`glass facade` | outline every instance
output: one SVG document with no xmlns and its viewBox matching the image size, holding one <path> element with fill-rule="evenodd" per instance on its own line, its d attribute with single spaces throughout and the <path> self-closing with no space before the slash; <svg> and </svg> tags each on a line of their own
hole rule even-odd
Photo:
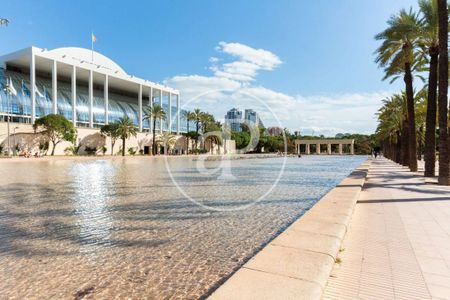
<svg viewBox="0 0 450 300">
<path fill-rule="evenodd" d="M 26 74 L 0 68 L 0 114 L 6 114 L 11 113 L 18 122 L 31 123 L 31 92 L 29 74 Z M 131 119 L 137 127 L 139 123 L 139 109 L 137 95 L 133 97 L 126 95 L 119 94 L 109 91 L 108 112 L 108 117 L 110 123 L 118 120 L 126 115 Z M 52 88 L 52 83 L 50 78 L 44 78 L 36 76 L 36 118 L 53 113 Z M 76 116 L 77 126 L 82 127 L 89 127 L 89 93 L 87 84 L 77 84 L 76 91 Z M 57 112 L 72 121 L 72 93 L 70 81 L 58 81 L 57 88 Z M 93 123 L 96 128 L 105 124 L 105 109 L 104 90 L 94 89 L 93 98 Z M 160 104 L 161 98 L 163 101 L 163 107 L 167 114 L 166 122 L 164 122 L 164 130 L 168 130 L 168 123 L 169 109 L 168 105 L 169 93 L 157 89 L 153 89 L 152 100 L 154 104 Z M 16 93 L 8 97 L 4 89 L 9 78 L 11 78 L 12 85 Z M 176 118 L 176 97 L 172 104 L 172 117 Z M 150 125 L 149 120 L 143 120 L 143 129 L 150 129 Z M 149 98 L 143 97 L 143 107 L 149 102 Z M 176 119 L 172 127 L 172 131 L 176 133 Z M 159 120 L 157 120 L 157 129 L 160 128 Z"/>
<path fill-rule="evenodd" d="M 169 113 L 169 93 L 164 91 L 162 93 L 162 106 L 166 114 L 166 118 L 163 122 L 163 131 L 168 131 L 169 125 L 170 120 L 169 119 L 170 114 Z"/>
<path fill-rule="evenodd" d="M 172 116 L 171 125 L 171 130 L 172 132 L 176 132 L 177 130 L 177 105 L 178 95 L 172 94 L 171 97 L 171 118 Z"/>
</svg>

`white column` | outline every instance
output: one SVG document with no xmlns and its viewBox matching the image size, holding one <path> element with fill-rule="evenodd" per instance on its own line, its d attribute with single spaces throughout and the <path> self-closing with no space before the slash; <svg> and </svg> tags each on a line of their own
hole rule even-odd
<svg viewBox="0 0 450 300">
<path fill-rule="evenodd" d="M 93 128 L 93 71 L 91 70 L 89 70 L 89 127 L 92 128 Z"/>
<path fill-rule="evenodd" d="M 109 81 L 108 83 L 109 78 L 108 75 L 105 75 L 104 88 L 104 93 L 105 111 L 105 124 L 109 124 Z"/>
<path fill-rule="evenodd" d="M 331 148 L 331 143 L 327 143 L 327 154 L 330 155 L 332 154 L 331 151 L 332 153 Z"/>
<path fill-rule="evenodd" d="M 52 97 L 53 103 L 52 101 L 53 107 L 53 114 L 57 114 L 58 113 L 57 104 L 57 64 L 56 60 L 53 60 L 52 77 Z"/>
<path fill-rule="evenodd" d="M 353 155 L 354 155 L 354 142 L 351 143 L 350 154 Z"/>
<path fill-rule="evenodd" d="M 139 85 L 138 100 L 138 104 L 139 110 L 138 115 L 139 121 L 138 119 L 139 132 L 142 132 L 143 128 L 143 121 L 142 104 L 142 86 L 140 83 Z"/>
<path fill-rule="evenodd" d="M 341 142 L 339 145 L 339 154 L 342 155 L 343 153 L 343 146 Z"/>
<path fill-rule="evenodd" d="M 36 99 L 35 80 L 35 56 L 32 48 L 31 52 L 30 69 L 30 80 L 31 100 L 31 123 L 34 124 L 36 116 Z"/>
<path fill-rule="evenodd" d="M 316 154 L 320 154 L 320 143 L 317 143 L 316 146 Z"/>
<path fill-rule="evenodd" d="M 77 103 L 76 98 L 76 67 L 74 66 L 72 66 L 71 90 L 72 92 L 72 118 L 74 126 L 76 126 L 77 116 L 76 111 L 77 113 L 76 107 Z"/>
<path fill-rule="evenodd" d="M 181 133 L 180 132 L 180 96 L 178 93 L 177 98 L 177 128 L 176 126 L 177 130 L 177 134 Z"/>
<path fill-rule="evenodd" d="M 171 133 L 172 131 L 172 108 L 171 110 L 172 103 L 172 93 L 169 93 L 169 125 L 168 132 Z"/>
<path fill-rule="evenodd" d="M 153 89 L 154 88 L 150 87 L 149 98 L 149 105 L 152 110 L 153 107 Z M 153 129 L 153 117 L 151 117 L 149 121 L 150 125 L 149 123 L 149 129 L 151 133 Z"/>
<path fill-rule="evenodd" d="M 306 144 L 306 149 L 305 150 L 307 151 L 305 151 L 308 156 L 310 153 L 310 144 L 308 144 L 310 143 Z"/>
</svg>

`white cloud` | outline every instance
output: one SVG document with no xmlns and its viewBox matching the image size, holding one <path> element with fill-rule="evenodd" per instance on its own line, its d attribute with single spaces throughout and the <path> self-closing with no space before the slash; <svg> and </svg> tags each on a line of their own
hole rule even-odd
<svg viewBox="0 0 450 300">
<path fill-rule="evenodd" d="M 279 57 L 271 52 L 263 49 L 255 49 L 239 43 L 232 43 L 220 42 L 216 49 L 219 53 L 228 55 L 237 60 L 227 63 L 223 63 L 222 65 L 218 65 L 219 59 L 214 57 L 209 59 L 212 64 L 211 69 L 216 77 L 222 77 L 238 81 L 247 82 L 254 81 L 259 70 L 272 70 L 282 63 Z"/>
<path fill-rule="evenodd" d="M 237 60 L 223 63 L 224 59 L 213 57 L 209 59 L 213 75 L 209 76 L 189 75 L 175 76 L 166 80 L 164 83 L 180 90 L 182 97 L 182 103 L 190 109 L 197 107 L 215 114 L 219 120 L 231 107 L 252 108 L 259 112 L 266 126 L 280 125 L 293 130 L 299 130 L 305 134 L 315 133 L 329 136 L 341 132 L 348 132 L 371 133 L 375 130 L 376 124 L 375 113 L 380 106 L 381 100 L 391 94 L 385 91 L 369 93 L 346 93 L 330 95 L 305 96 L 299 95 L 290 95 L 252 84 L 260 70 L 272 70 L 282 63 L 279 57 L 271 52 L 263 49 L 255 49 L 239 43 L 230 43 L 220 42 L 216 50 L 223 54 L 229 55 Z M 276 121 L 277 117 L 281 125 Z"/>
</svg>

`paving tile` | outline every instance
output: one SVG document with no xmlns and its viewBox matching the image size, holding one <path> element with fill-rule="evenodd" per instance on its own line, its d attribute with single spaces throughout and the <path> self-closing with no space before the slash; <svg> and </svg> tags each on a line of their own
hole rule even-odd
<svg viewBox="0 0 450 300">
<path fill-rule="evenodd" d="M 345 247 L 345 253 L 342 253 L 343 263 L 339 266 L 335 265 L 325 290 L 323 299 L 432 299 L 450 299 L 450 223 L 450 188 L 423 184 L 424 178 L 410 173 L 406 169 L 384 159 L 377 159 L 372 164 L 365 187 L 361 192 L 345 237 L 341 247 Z M 448 195 L 449 201 L 430 201 L 434 197 L 442 197 Z M 412 202 L 402 200 L 418 199 Z"/>
</svg>

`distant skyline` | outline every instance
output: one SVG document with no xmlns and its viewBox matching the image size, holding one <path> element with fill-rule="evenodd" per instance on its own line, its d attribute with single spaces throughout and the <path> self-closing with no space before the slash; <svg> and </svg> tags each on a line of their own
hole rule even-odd
<svg viewBox="0 0 450 300">
<path fill-rule="evenodd" d="M 237 106 L 264 110 L 264 105 L 256 103 L 254 107 L 250 106 L 256 97 L 269 106 L 284 127 L 307 134 L 313 131 L 317 134 L 333 135 L 339 132 L 372 133 L 376 126 L 375 114 L 383 98 L 401 89 L 401 81 L 392 85 L 381 81 L 383 75 L 374 62 L 374 51 L 379 43 L 372 38 L 385 27 L 387 18 L 402 8 L 417 7 L 416 1 L 397 0 L 361 1 L 265 1 L 127 1 L 19 1 L 3 0 L 0 16 L 10 19 L 10 26 L 0 28 L 0 55 L 33 45 L 50 49 L 69 46 L 90 48 L 92 30 L 97 38 L 95 50 L 113 59 L 130 74 L 169 85 L 180 90 L 183 102 L 211 112 L 220 120 L 230 108 Z M 277 125 L 267 110 L 260 115 L 267 126 Z M 196 101 L 189 102 L 190 98 L 206 93 Z"/>
</svg>

